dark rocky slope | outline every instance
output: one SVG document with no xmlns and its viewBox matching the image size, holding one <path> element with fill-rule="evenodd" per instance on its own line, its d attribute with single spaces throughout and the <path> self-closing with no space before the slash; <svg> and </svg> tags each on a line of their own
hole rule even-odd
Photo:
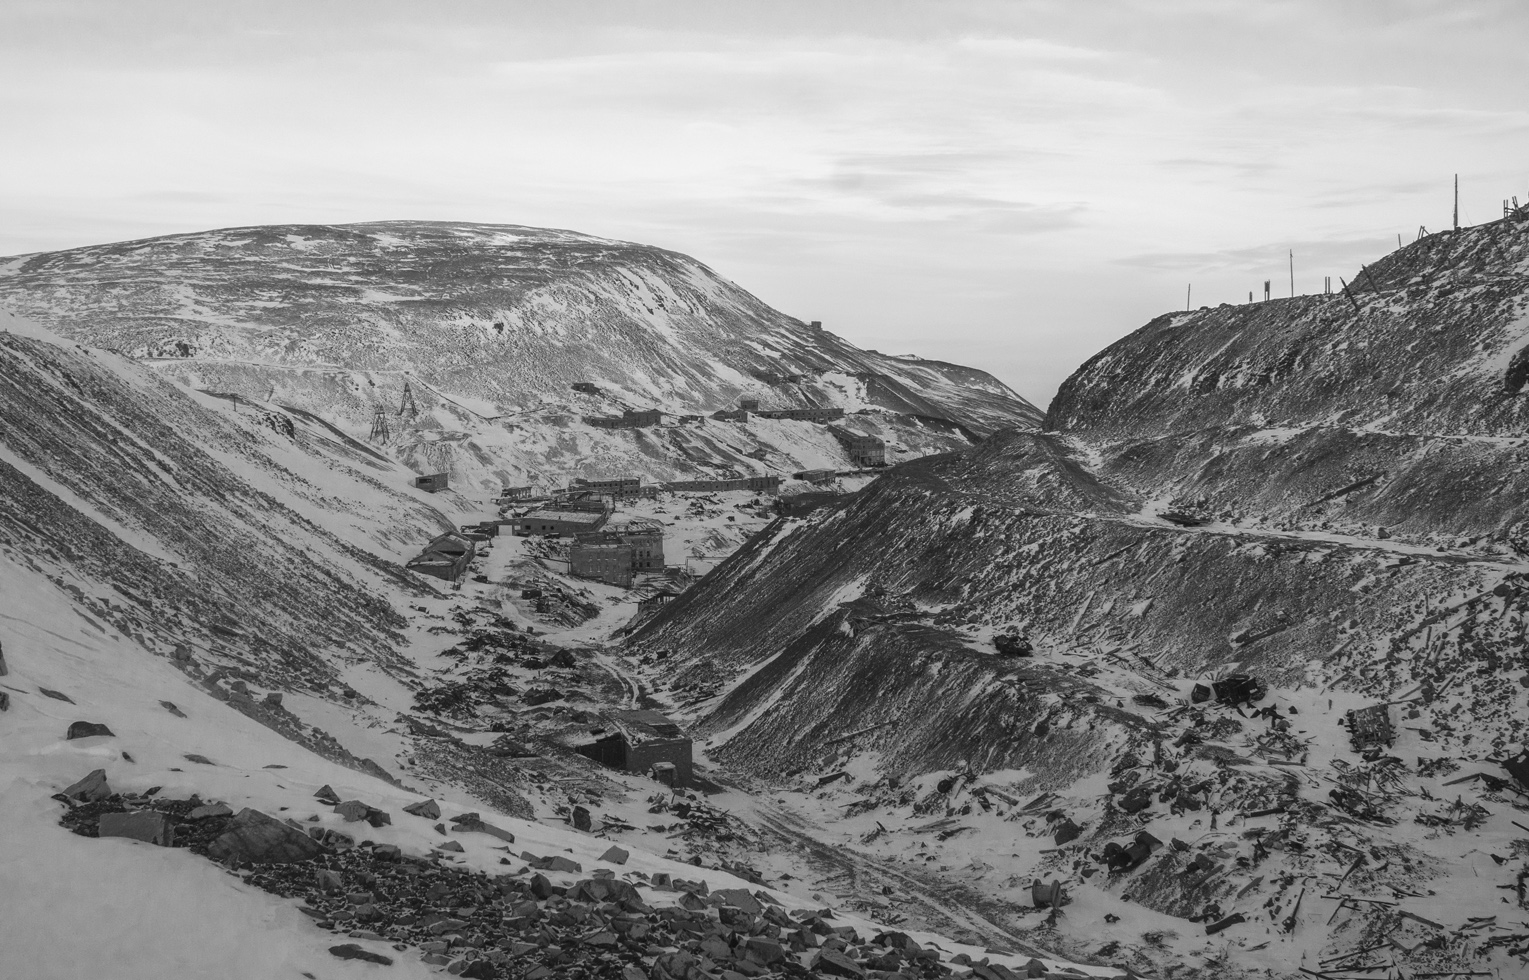
<svg viewBox="0 0 1529 980">
<path fill-rule="evenodd" d="M 242 693 L 244 681 L 343 703 L 357 696 L 339 676 L 348 664 L 366 663 L 392 673 L 409 670 L 398 650 L 405 621 L 393 602 L 421 592 L 398 562 L 451 523 L 436 510 L 395 488 L 403 484 L 403 469 L 309 419 L 276 413 L 236 413 L 230 404 L 194 395 L 117 355 L 0 329 L 0 486 L 0 555 L 51 584 L 104 633 L 115 633 L 170 661 L 221 700 L 323 754 L 355 761 L 330 738 L 277 706 L 261 706 Z"/>
<path fill-rule="evenodd" d="M 1375 282 L 1398 290 L 1391 297 L 1366 296 L 1359 316 L 1341 295 L 1165 316 L 1095 357 L 1061 388 L 1044 434 L 1000 433 L 969 452 L 909 463 L 845 503 L 802 522 L 780 522 L 643 630 L 641 644 L 678 650 L 692 680 L 736 685 L 702 722 L 727 737 L 721 753 L 739 765 L 779 772 L 829 750 L 830 739 L 872 724 L 895 721 L 874 737 L 888 771 L 919 772 L 968 759 L 990 768 L 1028 768 L 1042 785 L 1074 779 L 1077 766 L 1044 764 L 1057 713 L 1088 719 L 1095 741 L 1110 724 L 1133 724 L 1079 698 L 1073 668 L 1047 655 L 1083 649 L 1099 660 L 1122 656 L 1140 673 L 1138 688 L 1239 662 L 1286 684 L 1337 684 L 1384 694 L 1414 683 L 1442 681 L 1443 659 L 1415 652 L 1423 642 L 1444 640 L 1461 663 L 1499 667 L 1521 661 L 1525 469 L 1523 400 L 1507 392 L 1503 374 L 1526 339 L 1528 226 L 1503 222 L 1411 245 L 1372 270 Z M 1022 669 L 992 655 L 988 637 L 1006 629 L 1027 633 L 1042 654 Z M 1478 707 L 1492 744 L 1510 744 L 1523 725 L 1484 700 Z M 1490 600 L 1490 622 L 1459 627 Z M 1440 609 L 1457 606 L 1446 638 Z"/>
</svg>

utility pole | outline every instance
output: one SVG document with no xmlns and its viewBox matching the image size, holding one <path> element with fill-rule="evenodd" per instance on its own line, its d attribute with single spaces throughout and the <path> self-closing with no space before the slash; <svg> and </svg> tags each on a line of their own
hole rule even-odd
<svg viewBox="0 0 1529 980">
<path fill-rule="evenodd" d="M 1290 295 L 1292 299 L 1294 296 L 1293 255 L 1293 248 L 1289 253 L 1290 283 Z"/>
<path fill-rule="evenodd" d="M 1453 230 L 1458 233 L 1459 227 L 1459 193 L 1458 172 L 1454 176 L 1454 201 L 1453 224 Z"/>
<path fill-rule="evenodd" d="M 1190 298 L 1192 293 L 1192 284 L 1188 284 L 1186 288 L 1186 311 L 1191 310 L 1191 302 Z"/>
</svg>

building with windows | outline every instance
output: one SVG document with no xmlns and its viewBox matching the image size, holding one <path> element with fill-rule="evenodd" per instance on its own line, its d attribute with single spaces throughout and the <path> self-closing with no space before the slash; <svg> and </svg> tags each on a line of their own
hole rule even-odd
<svg viewBox="0 0 1529 980">
<path fill-rule="evenodd" d="M 839 426 L 830 426 L 830 431 L 843 446 L 852 462 L 859 468 L 882 467 L 886 465 L 886 449 L 884 441 L 878 437 L 854 432 Z"/>
<path fill-rule="evenodd" d="M 753 412 L 763 418 L 797 420 L 820 422 L 832 421 L 843 417 L 845 413 L 843 408 L 824 408 L 814 407 L 812 408 L 760 410 Z"/>
<path fill-rule="evenodd" d="M 579 534 L 570 550 L 570 572 L 577 576 L 594 579 L 629 588 L 636 573 L 662 572 L 665 566 L 663 526 L 656 521 L 638 519 L 606 526 L 598 531 Z"/>
</svg>

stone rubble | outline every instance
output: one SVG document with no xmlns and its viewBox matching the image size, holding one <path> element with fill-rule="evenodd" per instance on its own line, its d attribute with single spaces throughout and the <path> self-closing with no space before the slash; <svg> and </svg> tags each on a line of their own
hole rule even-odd
<svg viewBox="0 0 1529 980">
<path fill-rule="evenodd" d="M 157 799 L 154 793 L 113 795 L 99 769 L 56 798 L 69 804 L 60 822 L 84 836 L 130 836 L 167 846 L 182 846 L 222 862 L 249 884 L 301 902 L 300 910 L 322 928 L 352 940 L 383 943 L 457 976 L 495 980 L 775 980 L 782 978 L 838 977 L 853 980 L 1017 980 L 1021 977 L 1064 977 L 1034 960 L 1023 973 L 958 954 L 951 958 L 894 930 L 865 936 L 824 909 L 785 909 L 764 891 L 733 888 L 710 889 L 706 882 L 600 868 L 568 885 L 555 883 L 542 872 L 583 875 L 579 862 L 521 852 L 521 868 L 496 876 L 455 866 L 447 859 L 404 854 L 401 849 L 314 826 L 304 830 L 248 807 L 231 817 L 221 802 Z M 328 948 L 335 957 L 389 965 L 394 959 L 352 941 Z M 452 819 L 458 828 L 487 826 L 475 812 Z M 613 846 L 601 860 L 615 865 L 627 861 L 628 851 Z M 461 843 L 450 841 L 438 849 L 461 852 Z"/>
</svg>

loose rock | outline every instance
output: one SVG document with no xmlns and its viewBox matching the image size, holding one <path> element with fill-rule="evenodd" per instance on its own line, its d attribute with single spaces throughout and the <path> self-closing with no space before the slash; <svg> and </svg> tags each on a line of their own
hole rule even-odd
<svg viewBox="0 0 1529 980">
<path fill-rule="evenodd" d="M 230 823 L 228 829 L 209 846 L 208 853 L 213 859 L 226 862 L 235 861 L 262 864 L 292 863 L 309 860 L 323 853 L 324 847 L 305 833 L 259 811 L 245 807 Z"/>
<path fill-rule="evenodd" d="M 342 959 L 354 959 L 386 965 L 392 965 L 393 961 L 390 957 L 369 951 L 354 943 L 336 945 L 329 948 L 330 953 Z"/>
<path fill-rule="evenodd" d="M 104 799 L 112 794 L 107 782 L 104 769 L 97 769 L 64 790 L 61 795 L 75 800 L 88 801 L 95 801 Z"/>
<path fill-rule="evenodd" d="M 174 830 L 169 818 L 163 813 L 155 810 L 140 810 L 120 813 L 104 813 L 99 817 L 98 837 L 122 837 L 144 841 L 161 846 L 173 846 Z"/>
<path fill-rule="evenodd" d="M 98 736 L 114 737 L 114 733 L 104 724 L 82 721 L 75 721 L 69 727 L 66 734 L 66 740 L 70 740 Z"/>
<path fill-rule="evenodd" d="M 440 819 L 441 811 L 438 805 L 432 798 L 403 807 L 403 812 L 433 820 Z"/>
</svg>

